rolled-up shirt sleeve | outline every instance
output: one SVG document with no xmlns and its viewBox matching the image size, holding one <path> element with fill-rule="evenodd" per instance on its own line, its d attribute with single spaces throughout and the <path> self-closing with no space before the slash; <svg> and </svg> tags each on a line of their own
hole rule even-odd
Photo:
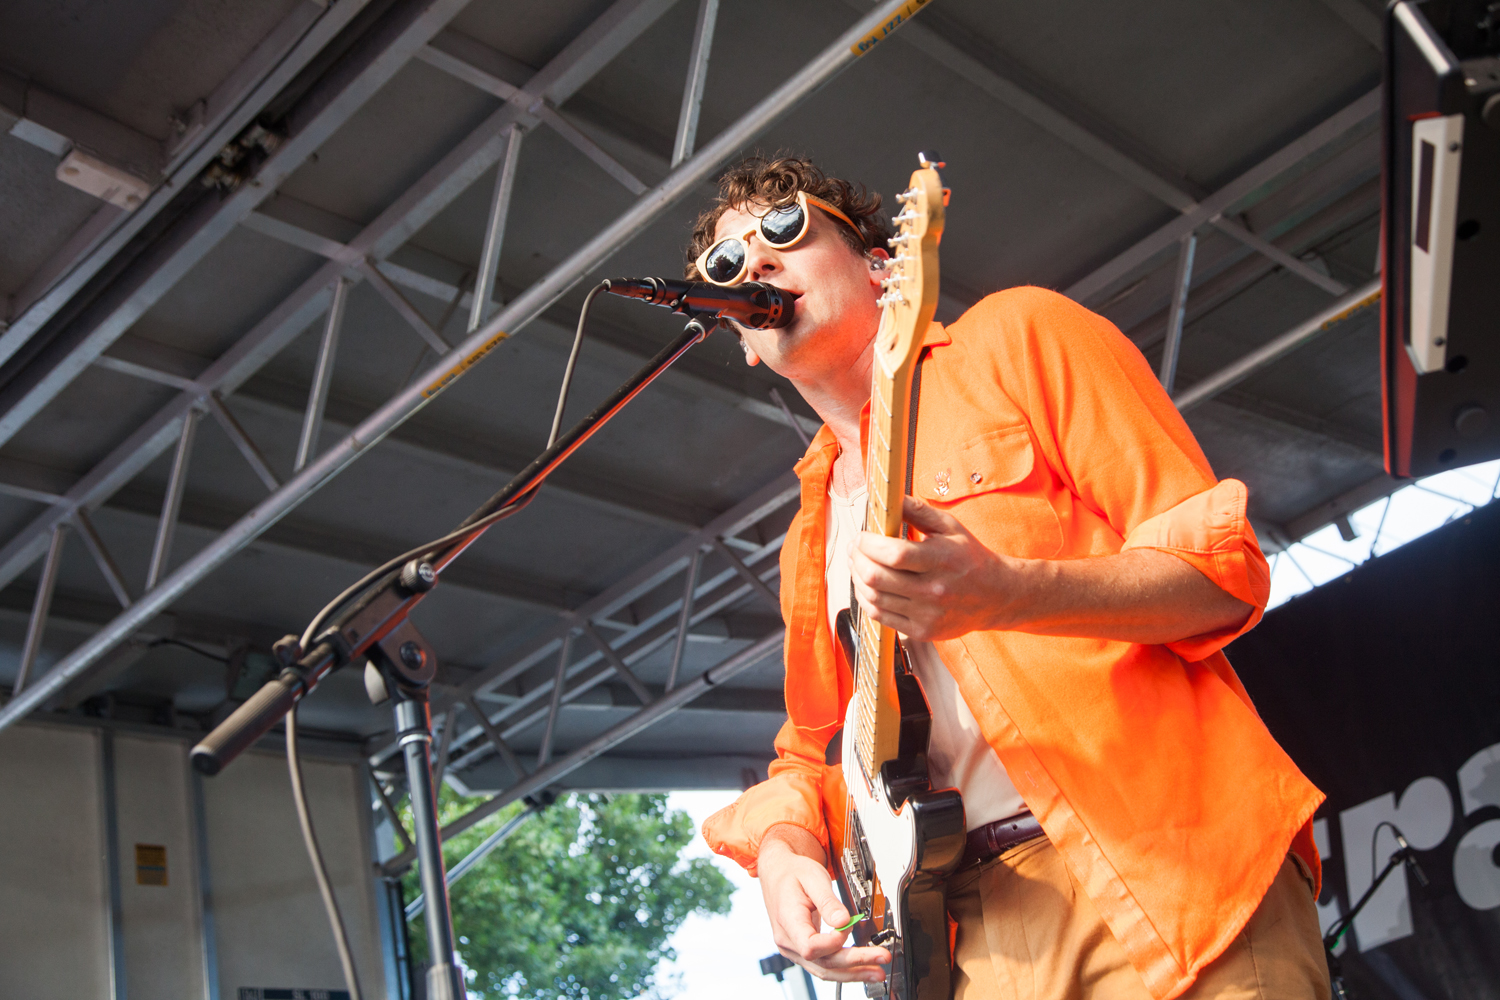
<svg viewBox="0 0 1500 1000">
<path fill-rule="evenodd" d="M 1243 623 L 1166 644 L 1168 648 L 1189 662 L 1201 661 L 1255 625 L 1262 617 L 1269 595 L 1269 568 L 1246 514 L 1247 489 L 1239 480 L 1227 479 L 1136 525 L 1126 536 L 1122 550 L 1152 548 L 1167 552 L 1187 562 L 1226 592 L 1251 606 L 1252 610 Z"/>
<path fill-rule="evenodd" d="M 751 787 L 729 806 L 711 815 L 703 824 L 702 833 L 711 850 L 741 865 L 752 876 L 757 874 L 756 862 L 762 841 L 770 827 L 786 823 L 806 830 L 828 849 L 829 831 L 824 819 L 824 773 L 827 768 L 812 741 L 789 721 L 783 727 L 776 741 L 779 756 L 768 767 L 768 779 Z"/>
</svg>

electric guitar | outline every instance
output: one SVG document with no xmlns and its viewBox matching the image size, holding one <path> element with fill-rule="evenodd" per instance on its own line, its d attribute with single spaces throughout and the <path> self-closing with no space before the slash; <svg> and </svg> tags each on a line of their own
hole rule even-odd
<svg viewBox="0 0 1500 1000">
<path fill-rule="evenodd" d="M 949 1000 L 952 986 L 945 880 L 961 860 L 966 837 L 962 798 L 955 789 L 934 790 L 928 777 L 927 754 L 931 715 L 920 683 L 906 662 L 895 631 L 858 614 L 856 604 L 840 620 L 841 639 L 854 667 L 855 686 L 842 731 L 841 757 L 848 797 L 844 843 L 840 858 L 843 889 L 855 912 L 864 915 L 855 940 L 888 947 L 894 957 L 885 983 L 865 985 L 867 996 L 904 1000 Z M 913 372 L 938 299 L 938 243 L 943 227 L 946 196 L 938 174 L 935 154 L 921 154 L 908 189 L 896 197 L 903 208 L 893 221 L 899 226 L 881 300 L 883 312 L 876 340 L 866 470 L 868 496 L 865 529 L 893 538 L 903 535 L 902 502 L 910 487 L 908 471 Z"/>
</svg>

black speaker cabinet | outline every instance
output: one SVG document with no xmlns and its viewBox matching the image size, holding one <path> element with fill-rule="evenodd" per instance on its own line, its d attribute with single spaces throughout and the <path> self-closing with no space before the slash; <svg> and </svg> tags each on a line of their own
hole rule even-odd
<svg viewBox="0 0 1500 1000">
<path fill-rule="evenodd" d="M 1500 1 L 1483 0 L 1393 0 L 1385 14 L 1382 195 L 1383 229 L 1382 365 L 1386 467 L 1392 475 L 1416 477 L 1500 457 Z"/>
</svg>

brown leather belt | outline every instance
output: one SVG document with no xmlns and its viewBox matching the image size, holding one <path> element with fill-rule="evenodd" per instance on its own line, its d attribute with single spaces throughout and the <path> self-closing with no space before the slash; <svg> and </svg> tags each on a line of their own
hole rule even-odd
<svg viewBox="0 0 1500 1000">
<path fill-rule="evenodd" d="M 998 856 L 1011 848 L 1044 835 L 1042 828 L 1033 815 L 1029 813 L 1023 816 L 995 821 L 970 831 L 967 835 L 962 867 L 983 863 Z"/>
</svg>

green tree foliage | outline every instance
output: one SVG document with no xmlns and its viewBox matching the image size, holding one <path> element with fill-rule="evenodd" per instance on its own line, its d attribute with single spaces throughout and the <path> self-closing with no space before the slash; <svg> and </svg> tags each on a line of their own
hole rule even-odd
<svg viewBox="0 0 1500 1000">
<path fill-rule="evenodd" d="M 726 914 L 733 886 L 709 859 L 681 860 L 679 856 L 695 834 L 687 814 L 666 809 L 666 795 L 568 795 L 524 824 L 451 889 L 455 929 L 463 962 L 471 971 L 470 996 L 494 1000 L 517 998 L 546 1000 L 622 1000 L 663 995 L 654 974 L 659 961 L 676 958 L 666 941 L 690 913 Z M 523 807 L 517 803 L 444 844 L 446 863 L 450 868 Z M 456 796 L 445 786 L 439 806 L 445 823 L 479 803 Z M 425 928 L 419 915 L 408 928 L 415 961 L 426 961 Z M 408 901 L 421 892 L 414 869 L 403 883 Z"/>
</svg>

